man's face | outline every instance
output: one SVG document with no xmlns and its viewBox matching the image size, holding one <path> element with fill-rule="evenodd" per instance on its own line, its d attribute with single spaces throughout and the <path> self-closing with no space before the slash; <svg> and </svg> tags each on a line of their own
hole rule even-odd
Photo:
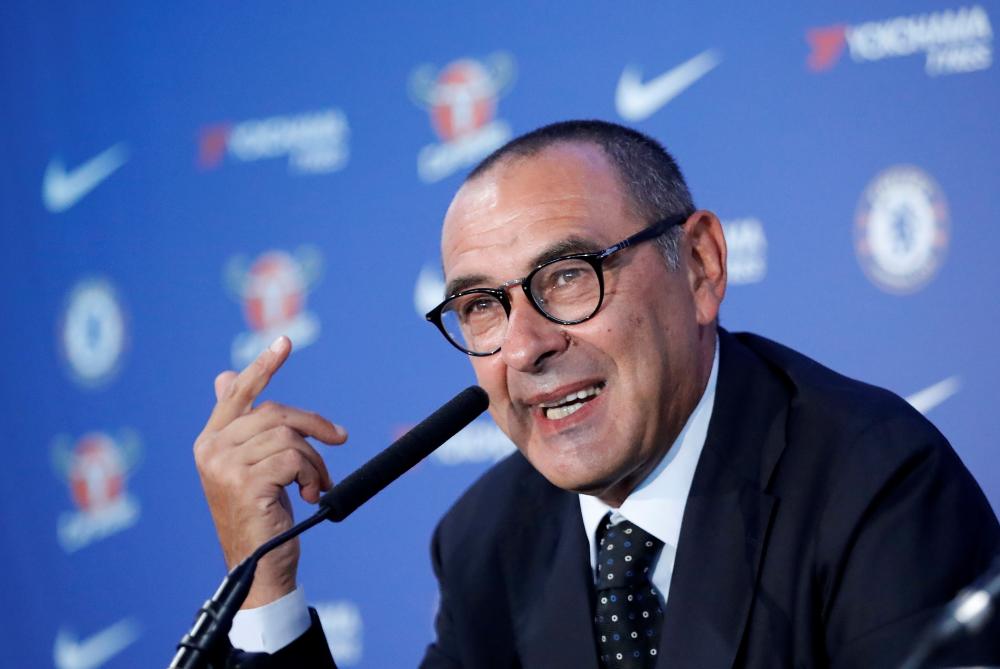
<svg viewBox="0 0 1000 669">
<path fill-rule="evenodd" d="M 492 417 L 540 473 L 560 488 L 596 495 L 616 505 L 654 468 L 678 434 L 702 392 L 711 364 L 712 344 L 705 336 L 716 312 L 699 307 L 697 273 L 686 256 L 677 271 L 670 271 L 653 241 L 614 254 L 605 264 L 605 298 L 595 318 L 569 327 L 549 321 L 536 311 L 518 286 L 508 290 L 512 305 L 508 331 L 498 354 L 471 359 L 480 385 L 490 394 Z M 442 237 L 442 255 L 448 288 L 493 287 L 524 276 L 543 260 L 574 252 L 602 250 L 650 224 L 632 213 L 615 174 L 601 150 L 594 145 L 564 143 L 552 146 L 535 155 L 501 164 L 462 187 L 447 212 Z"/>
</svg>

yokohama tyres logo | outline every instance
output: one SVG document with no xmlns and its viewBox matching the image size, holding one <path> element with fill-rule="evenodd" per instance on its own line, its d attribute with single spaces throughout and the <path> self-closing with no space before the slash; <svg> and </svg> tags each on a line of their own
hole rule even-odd
<svg viewBox="0 0 1000 669">
<path fill-rule="evenodd" d="M 202 170 L 211 170 L 222 166 L 225 161 L 244 163 L 285 157 L 290 174 L 314 174 L 334 172 L 343 168 L 349 159 L 349 128 L 346 116 L 340 109 L 330 108 L 288 116 L 279 116 L 235 122 L 218 122 L 200 129 L 198 164 Z"/>
<path fill-rule="evenodd" d="M 983 6 L 976 5 L 930 13 L 896 17 L 857 24 L 839 23 L 807 30 L 806 39 L 810 46 L 807 65 L 813 72 L 832 70 L 840 60 L 846 48 L 853 62 L 860 64 L 920 54 L 925 55 L 925 73 L 930 76 L 964 73 L 988 69 L 992 64 L 992 50 L 993 34 L 989 17 Z"/>
</svg>

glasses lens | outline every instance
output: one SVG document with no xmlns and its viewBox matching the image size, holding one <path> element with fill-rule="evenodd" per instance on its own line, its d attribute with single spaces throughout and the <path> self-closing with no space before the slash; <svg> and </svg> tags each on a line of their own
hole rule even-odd
<svg viewBox="0 0 1000 669">
<path fill-rule="evenodd" d="M 487 293 L 474 293 L 457 296 L 446 303 L 441 311 L 441 320 L 448 337 L 460 347 L 469 352 L 476 353 L 491 353 L 500 346 L 506 331 L 507 323 L 507 315 L 503 306 L 497 298 Z"/>
<path fill-rule="evenodd" d="M 600 280 L 594 268 L 585 260 L 569 258 L 558 260 L 542 267 L 532 277 L 529 288 L 536 304 L 550 317 L 567 322 L 580 321 L 590 317 L 598 308 L 601 298 Z"/>
</svg>

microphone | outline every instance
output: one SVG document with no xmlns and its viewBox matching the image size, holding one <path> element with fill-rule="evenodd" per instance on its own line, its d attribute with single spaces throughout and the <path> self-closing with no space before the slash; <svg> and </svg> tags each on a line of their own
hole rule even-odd
<svg viewBox="0 0 1000 669">
<path fill-rule="evenodd" d="M 229 646 L 223 642 L 231 629 L 233 618 L 249 592 L 258 561 L 270 551 L 324 520 L 341 521 L 471 422 L 489 407 L 488 394 L 478 386 L 470 386 L 338 484 L 320 499 L 318 512 L 266 542 L 230 571 L 213 596 L 200 610 L 192 629 L 181 639 L 169 669 L 206 669 L 226 666 L 226 657 Z"/>
<path fill-rule="evenodd" d="M 390 483 L 414 466 L 486 410 L 489 403 L 488 394 L 478 386 L 470 386 L 464 390 L 384 450 L 342 481 L 320 499 L 319 506 L 326 511 L 326 517 L 333 522 L 340 522 Z"/>
</svg>

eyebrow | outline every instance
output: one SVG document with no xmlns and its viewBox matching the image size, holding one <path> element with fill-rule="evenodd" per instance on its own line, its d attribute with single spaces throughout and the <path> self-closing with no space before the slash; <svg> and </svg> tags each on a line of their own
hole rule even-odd
<svg viewBox="0 0 1000 669">
<path fill-rule="evenodd" d="M 592 240 L 581 237 L 573 236 L 554 243 L 533 257 L 529 264 L 532 269 L 546 262 L 564 256 L 578 253 L 595 252 L 604 249 L 599 244 Z M 479 287 L 495 287 L 485 285 L 490 278 L 483 274 L 474 274 L 455 278 L 447 283 L 445 290 L 445 296 L 450 296 L 462 291 Z"/>
</svg>

